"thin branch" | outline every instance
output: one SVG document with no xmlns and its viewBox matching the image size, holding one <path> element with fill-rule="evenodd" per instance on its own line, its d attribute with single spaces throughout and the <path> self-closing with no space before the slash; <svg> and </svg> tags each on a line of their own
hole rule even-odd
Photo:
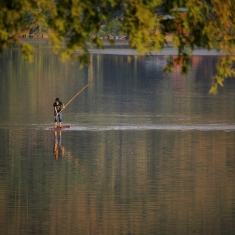
<svg viewBox="0 0 235 235">
<path fill-rule="evenodd" d="M 8 40 L 10 41 L 11 40 L 15 40 L 19 37 L 23 35 L 28 33 L 38 22 L 38 19 L 36 20 L 31 24 L 24 30 L 20 32 L 15 34 L 15 35 L 9 37 Z"/>
</svg>

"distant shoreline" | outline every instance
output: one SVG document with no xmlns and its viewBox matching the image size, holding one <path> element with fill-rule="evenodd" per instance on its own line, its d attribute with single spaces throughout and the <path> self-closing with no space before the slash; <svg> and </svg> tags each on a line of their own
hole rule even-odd
<svg viewBox="0 0 235 235">
<path fill-rule="evenodd" d="M 143 55 L 139 53 L 136 51 L 138 50 L 130 49 L 128 40 L 114 40 L 115 44 L 113 45 L 112 46 L 108 40 L 103 40 L 104 49 L 90 48 L 89 51 L 90 54 L 99 54 L 120 55 Z M 173 44 L 169 43 L 161 50 L 157 52 L 152 52 L 147 55 L 163 55 L 167 56 L 174 55 L 178 55 L 178 53 L 177 49 L 173 48 Z M 199 56 L 216 56 L 223 55 L 223 53 L 218 51 L 214 49 L 210 50 L 210 51 L 206 49 L 195 49 L 192 55 Z M 21 40 L 34 45 L 45 45 L 49 47 L 51 45 L 47 38 L 21 38 Z"/>
</svg>

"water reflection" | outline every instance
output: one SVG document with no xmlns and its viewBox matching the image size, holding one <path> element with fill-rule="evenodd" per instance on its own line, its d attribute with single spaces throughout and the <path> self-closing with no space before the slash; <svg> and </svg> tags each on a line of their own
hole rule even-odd
<svg viewBox="0 0 235 235">
<path fill-rule="evenodd" d="M 235 127 L 234 123 L 235 111 L 234 83 L 230 80 L 219 96 L 209 96 L 208 92 L 216 58 L 208 57 L 192 57 L 192 70 L 188 75 L 182 77 L 176 68 L 172 75 L 166 76 L 161 71 L 166 58 L 152 56 L 142 57 L 129 63 L 126 56 L 108 56 L 92 55 L 92 65 L 79 71 L 77 62 L 72 66 L 69 61 L 62 65 L 56 56 L 44 51 L 36 52 L 35 64 L 31 66 L 21 59 L 19 52 L 15 51 L 10 55 L 6 53 L 0 58 L 2 74 L 0 88 L 2 101 L 8 96 L 7 102 L 0 102 L 0 108 L 3 113 L 0 124 L 0 234 L 12 235 L 19 234 L 143 234 L 166 234 L 231 235 L 235 233 L 234 223 L 235 219 L 235 182 L 234 178 L 235 166 Z M 91 80 L 94 75 L 99 74 L 98 80 L 82 93 L 63 113 L 65 125 L 72 126 L 67 130 L 50 130 L 54 125 L 51 119 L 51 100 L 58 96 L 67 101 Z"/>
<path fill-rule="evenodd" d="M 235 182 L 234 178 L 235 162 L 234 133 L 222 131 L 205 131 L 141 130 L 115 130 L 95 132 L 91 131 L 63 131 L 63 144 L 67 148 L 57 162 L 51 156 L 51 146 L 55 143 L 62 146 L 60 131 L 45 131 L 25 130 L 19 131 L 3 130 L 0 134 L 0 139 L 4 146 L 1 150 L 0 169 L 0 214 L 5 222 L 0 225 L 0 234 L 87 234 L 88 229 L 90 234 L 175 234 L 175 230 L 180 234 L 209 234 L 211 230 L 215 234 L 233 234 Z"/>
<path fill-rule="evenodd" d="M 53 153 L 56 159 L 60 158 L 59 157 L 59 156 L 63 156 L 65 151 L 65 149 L 63 145 L 62 144 L 62 131 L 60 130 L 55 130 L 54 133 L 54 144 Z"/>
</svg>

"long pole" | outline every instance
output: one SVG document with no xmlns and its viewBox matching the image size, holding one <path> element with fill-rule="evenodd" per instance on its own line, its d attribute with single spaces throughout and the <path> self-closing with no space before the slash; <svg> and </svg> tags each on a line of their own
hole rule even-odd
<svg viewBox="0 0 235 235">
<path fill-rule="evenodd" d="M 66 105 L 64 105 L 63 109 L 58 113 L 57 114 L 57 115 L 63 111 L 77 96 L 84 90 L 92 83 L 97 79 L 98 75 L 95 77 L 86 85 L 76 94 L 68 101 Z"/>
</svg>

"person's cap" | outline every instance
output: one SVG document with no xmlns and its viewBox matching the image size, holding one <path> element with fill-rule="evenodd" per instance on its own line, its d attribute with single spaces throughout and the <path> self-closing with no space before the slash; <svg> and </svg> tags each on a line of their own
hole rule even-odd
<svg viewBox="0 0 235 235">
<path fill-rule="evenodd" d="M 55 101 L 59 101 L 59 98 L 56 98 Z"/>
</svg>

